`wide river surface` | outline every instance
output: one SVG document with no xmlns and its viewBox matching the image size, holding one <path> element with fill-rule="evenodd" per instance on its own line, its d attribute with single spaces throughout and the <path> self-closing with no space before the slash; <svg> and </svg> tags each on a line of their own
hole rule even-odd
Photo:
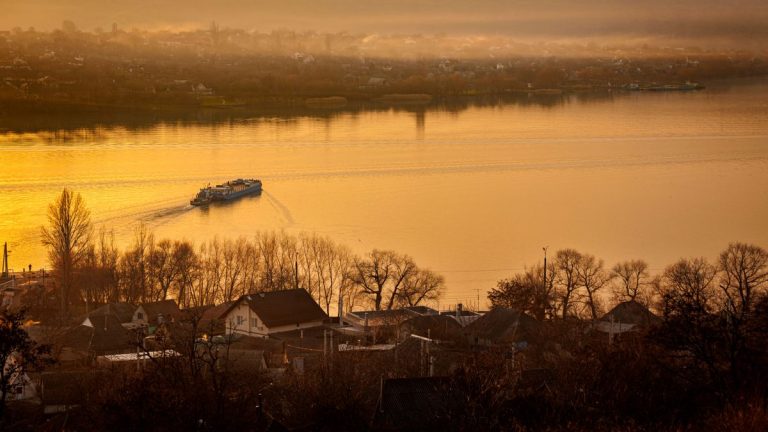
<svg viewBox="0 0 768 432">
<path fill-rule="evenodd" d="M 157 122 L 138 127 L 115 124 L 63 130 L 7 127 L 0 121 L 0 242 L 9 242 L 11 268 L 48 266 L 39 235 L 48 205 L 65 186 L 82 193 L 96 223 L 114 229 L 119 245 L 127 244 L 137 223 L 144 222 L 160 237 L 185 238 L 199 243 L 209 238 L 247 236 L 258 230 L 310 231 L 329 236 L 361 253 L 374 248 L 393 249 L 413 256 L 417 263 L 445 275 L 448 287 L 440 307 L 459 302 L 473 304 L 501 278 L 541 261 L 543 245 L 553 251 L 568 246 L 604 258 L 608 267 L 623 259 L 645 258 L 655 273 L 680 257 L 703 256 L 712 259 L 732 241 L 746 241 L 768 247 L 768 81 L 716 84 L 699 92 L 623 93 L 604 98 L 563 97 L 553 104 L 534 101 L 467 107 L 456 110 L 408 107 L 320 115 L 262 116 L 234 118 L 224 122 Z M 192 207 L 187 203 L 201 186 L 240 177 L 258 177 L 264 181 L 264 194 L 205 209 Z"/>
</svg>

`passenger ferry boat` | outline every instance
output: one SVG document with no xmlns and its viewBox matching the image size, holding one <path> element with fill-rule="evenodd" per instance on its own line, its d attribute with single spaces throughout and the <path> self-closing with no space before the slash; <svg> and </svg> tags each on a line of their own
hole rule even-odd
<svg viewBox="0 0 768 432">
<path fill-rule="evenodd" d="M 198 206 L 203 206 L 218 201 L 229 201 L 243 196 L 249 194 L 256 193 L 260 193 L 262 189 L 262 182 L 257 179 L 236 179 L 223 184 L 216 185 L 215 187 L 208 186 L 200 189 L 198 193 L 190 202 L 191 205 Z"/>
</svg>

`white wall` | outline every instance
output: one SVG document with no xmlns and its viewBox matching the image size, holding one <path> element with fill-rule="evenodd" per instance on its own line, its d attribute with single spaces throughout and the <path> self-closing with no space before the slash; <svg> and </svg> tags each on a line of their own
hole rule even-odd
<svg viewBox="0 0 768 432">
<path fill-rule="evenodd" d="M 270 334 L 314 327 L 322 326 L 324 320 L 311 321 L 297 324 L 292 324 L 275 327 L 267 327 L 254 311 L 252 311 L 245 302 L 241 301 L 238 305 L 231 310 L 225 317 L 224 320 L 226 327 L 226 333 L 230 334 L 234 333 L 262 337 L 266 337 Z M 252 326 L 252 319 L 256 320 L 256 326 Z M 238 316 L 241 317 L 241 321 L 238 325 Z"/>
</svg>

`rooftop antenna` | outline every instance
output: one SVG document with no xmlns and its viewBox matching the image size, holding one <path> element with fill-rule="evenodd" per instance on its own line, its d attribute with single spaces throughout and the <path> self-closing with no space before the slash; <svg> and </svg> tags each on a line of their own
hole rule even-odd
<svg viewBox="0 0 768 432">
<path fill-rule="evenodd" d="M 4 278 L 8 278 L 9 277 L 8 256 L 9 252 L 7 246 L 7 242 L 5 242 L 4 245 L 3 250 L 3 254 L 2 273 L 0 277 Z"/>
</svg>

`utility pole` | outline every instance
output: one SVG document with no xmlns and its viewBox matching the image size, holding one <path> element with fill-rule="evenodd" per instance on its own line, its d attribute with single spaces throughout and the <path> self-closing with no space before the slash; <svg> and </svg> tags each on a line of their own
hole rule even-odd
<svg viewBox="0 0 768 432">
<path fill-rule="evenodd" d="M 548 246 L 544 246 L 546 247 L 543 247 L 544 255 L 544 263 L 543 276 L 544 288 L 546 291 L 547 281 L 547 252 Z"/>
<path fill-rule="evenodd" d="M 480 312 L 481 307 L 480 306 L 480 290 L 481 289 L 477 288 L 475 290 L 477 294 L 477 299 L 476 312 Z"/>
<path fill-rule="evenodd" d="M 4 278 L 8 278 L 9 276 L 8 255 L 9 252 L 7 246 L 7 242 L 4 243 L 3 252 L 2 273 L 0 277 Z"/>
</svg>

